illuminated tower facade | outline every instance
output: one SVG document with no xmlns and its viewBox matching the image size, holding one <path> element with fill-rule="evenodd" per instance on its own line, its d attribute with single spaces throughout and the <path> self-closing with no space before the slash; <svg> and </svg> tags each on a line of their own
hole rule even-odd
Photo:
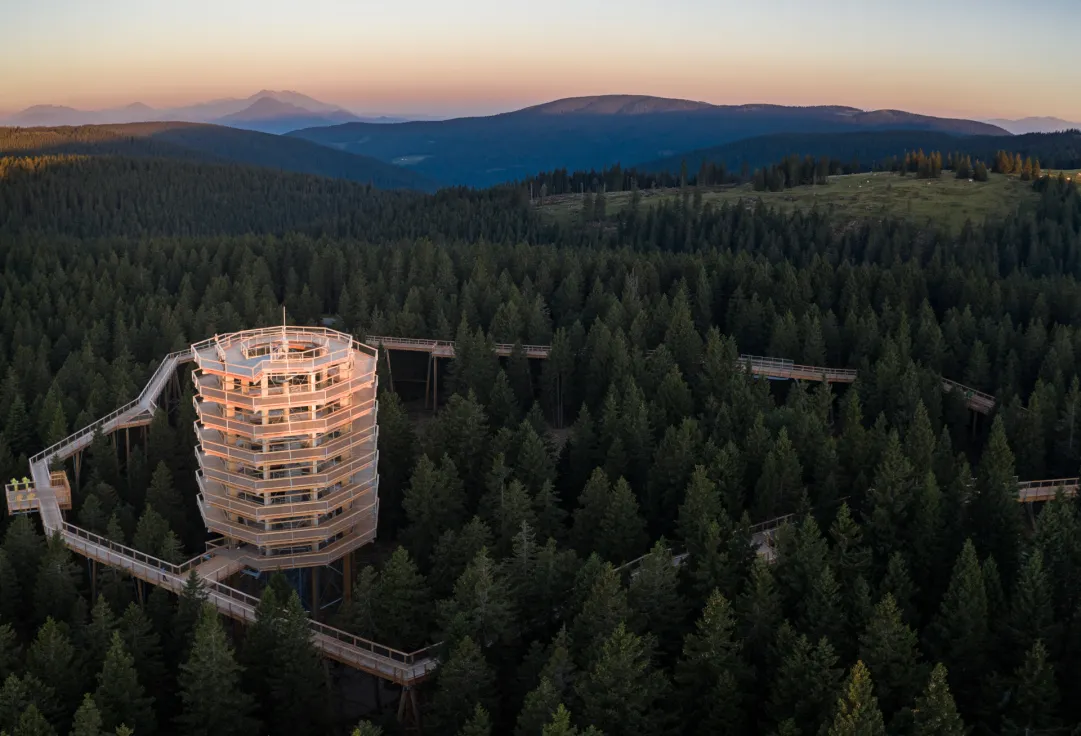
<svg viewBox="0 0 1081 736">
<path fill-rule="evenodd" d="M 193 346 L 194 372 L 199 495 L 198 504 L 207 528 L 224 536 L 252 568 L 264 570 L 328 565 L 375 538 L 378 514 L 376 350 L 355 341 L 350 335 L 322 328 L 276 327 L 220 335 Z"/>
</svg>

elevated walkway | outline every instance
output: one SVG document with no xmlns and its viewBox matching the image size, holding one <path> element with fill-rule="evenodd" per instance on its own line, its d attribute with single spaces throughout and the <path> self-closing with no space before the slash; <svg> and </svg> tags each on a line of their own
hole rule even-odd
<svg viewBox="0 0 1081 736">
<path fill-rule="evenodd" d="M 69 458 L 88 447 L 97 431 L 108 434 L 124 428 L 149 424 L 157 408 L 157 402 L 179 365 L 195 360 L 192 350 L 184 350 L 166 356 L 137 398 L 32 457 L 30 479 L 9 483 L 5 489 L 9 513 L 39 512 L 46 535 L 58 534 L 67 547 L 78 554 L 113 568 L 119 569 L 140 580 L 180 594 L 192 569 L 203 579 L 210 603 L 222 614 L 246 623 L 254 622 L 258 599 L 221 582 L 250 565 L 243 550 L 222 546 L 209 546 L 205 553 L 180 564 L 170 563 L 64 521 L 61 509 L 71 507 L 71 494 L 65 471 L 49 469 L 55 461 Z M 428 677 L 438 665 L 432 647 L 409 653 L 393 649 L 312 620 L 310 624 L 315 646 L 323 655 L 354 668 L 406 687 L 414 685 Z"/>
<path fill-rule="evenodd" d="M 746 365 L 752 374 L 776 380 L 825 381 L 829 383 L 853 383 L 859 374 L 856 369 L 795 364 L 792 360 L 763 356 L 741 355 L 737 361 L 742 365 Z M 369 342 L 389 350 L 424 352 L 435 358 L 455 358 L 455 342 L 451 341 L 385 336 L 367 336 Z M 997 404 L 993 396 L 945 378 L 941 378 L 944 392 L 958 391 L 962 394 L 969 409 L 984 415 L 990 414 Z M 549 359 L 551 352 L 551 345 L 522 345 L 526 358 Z M 514 348 L 513 344 L 500 343 L 495 345 L 495 353 L 501 357 L 508 357 Z"/>
</svg>

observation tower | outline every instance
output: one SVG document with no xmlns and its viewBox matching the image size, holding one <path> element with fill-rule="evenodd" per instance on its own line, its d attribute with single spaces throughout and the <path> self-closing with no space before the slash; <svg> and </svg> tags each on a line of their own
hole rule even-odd
<svg viewBox="0 0 1081 736">
<path fill-rule="evenodd" d="M 375 538 L 378 514 L 376 351 L 353 340 L 351 336 L 331 330 L 281 326 L 220 335 L 193 345 L 196 424 L 199 493 L 197 503 L 207 528 L 224 536 L 228 546 L 242 553 L 245 564 L 259 571 L 328 565 Z"/>
</svg>

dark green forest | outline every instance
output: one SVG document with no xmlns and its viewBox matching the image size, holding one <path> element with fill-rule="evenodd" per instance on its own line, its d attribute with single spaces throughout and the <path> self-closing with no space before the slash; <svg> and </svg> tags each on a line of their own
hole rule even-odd
<svg viewBox="0 0 1081 736">
<path fill-rule="evenodd" d="M 704 205 L 692 194 L 583 225 L 545 224 L 519 189 L 409 194 L 305 176 L 151 158 L 57 157 L 0 161 L 0 471 L 5 479 L 27 474 L 27 456 L 134 397 L 163 355 L 209 335 L 279 322 L 283 303 L 292 323 L 316 324 L 329 317 L 353 334 L 457 339 L 437 413 L 433 414 L 380 361 L 380 540 L 358 553 L 353 594 L 328 620 L 359 635 L 408 651 L 437 642 L 441 666 L 420 693 L 424 731 L 433 734 L 687 734 L 850 735 L 1072 734 L 1081 720 L 1081 704 L 1071 696 L 1081 675 L 1081 509 L 1072 497 L 1034 507 L 1016 502 L 1016 481 L 1075 476 L 1081 467 L 1081 193 L 1073 182 L 1043 176 L 1036 205 L 956 235 L 882 219 L 840 226 L 823 214 Z M 313 734 L 398 732 L 395 691 L 382 692 L 383 709 L 350 707 L 375 692 L 371 680 L 318 660 L 299 596 L 282 577 L 270 580 L 251 628 L 224 621 L 204 606 L 197 578 L 179 598 L 74 556 L 26 515 L 0 521 L 0 729 L 10 734 Z M 193 410 L 189 394 L 154 422 L 129 456 L 100 435 L 88 452 L 70 516 L 83 527 L 172 561 L 200 552 L 206 536 L 194 504 Z M 739 367 L 742 353 L 859 370 L 851 386 L 760 381 Z M 942 393 L 942 376 L 998 396 L 993 416 L 973 415 L 957 392 Z M 756 557 L 751 526 L 787 514 L 773 562 Z M 551 359 L 496 358 L 495 343 L 551 344 Z"/>
</svg>

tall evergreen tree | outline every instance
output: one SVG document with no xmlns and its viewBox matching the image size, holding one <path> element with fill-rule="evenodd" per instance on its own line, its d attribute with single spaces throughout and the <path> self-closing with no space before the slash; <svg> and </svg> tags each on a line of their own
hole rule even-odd
<svg viewBox="0 0 1081 736">
<path fill-rule="evenodd" d="M 649 651 L 649 644 L 631 632 L 622 623 L 601 643 L 599 655 L 592 666 L 577 683 L 576 691 L 583 704 L 582 714 L 585 722 L 612 736 L 663 732 L 666 721 L 663 706 L 669 687 L 663 673 L 653 668 Z"/>
<path fill-rule="evenodd" d="M 882 715 L 878 708 L 877 700 L 874 695 L 871 677 L 862 662 L 857 661 L 851 671 L 842 696 L 838 702 L 837 713 L 827 732 L 828 736 L 885 736 L 885 729 Z"/>
<path fill-rule="evenodd" d="M 217 613 L 212 607 L 206 606 L 195 629 L 192 648 L 186 662 L 180 666 L 178 681 L 182 706 L 176 721 L 182 732 L 194 736 L 204 736 L 223 732 L 243 736 L 256 733 L 255 722 L 249 715 L 253 706 L 251 698 L 240 689 L 240 669 Z"/>
<path fill-rule="evenodd" d="M 946 668 L 939 663 L 934 668 L 924 691 L 916 701 L 914 708 L 913 736 L 964 736 L 967 732 L 958 712 L 948 686 Z"/>
<path fill-rule="evenodd" d="M 120 632 L 116 631 L 112 636 L 111 644 L 98 679 L 98 686 L 94 694 L 94 700 L 100 712 L 105 730 L 110 731 L 124 725 L 139 733 L 154 733 L 156 720 L 153 709 L 154 697 L 146 695 L 144 687 L 139 681 L 132 657 L 125 648 Z"/>
</svg>

